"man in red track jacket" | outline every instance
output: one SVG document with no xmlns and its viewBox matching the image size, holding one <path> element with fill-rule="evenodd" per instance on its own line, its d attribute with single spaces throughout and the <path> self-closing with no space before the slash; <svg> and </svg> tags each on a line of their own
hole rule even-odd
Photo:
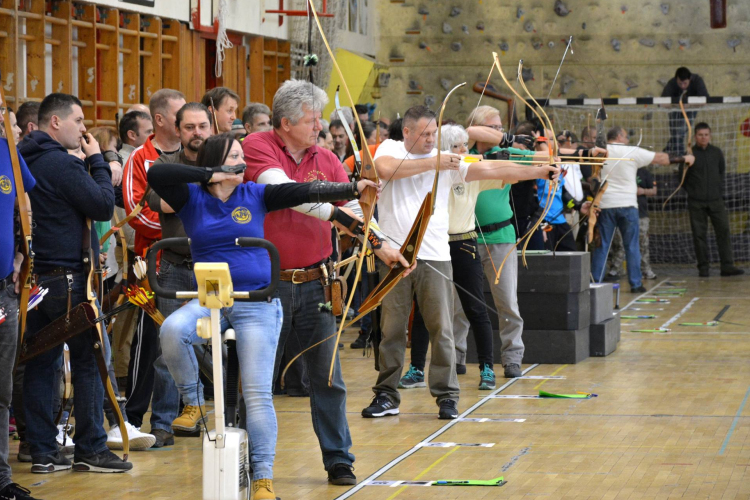
<svg viewBox="0 0 750 500">
<path fill-rule="evenodd" d="M 154 447 L 163 446 L 173 440 L 171 423 L 178 414 L 179 396 L 174 382 L 161 356 L 157 326 L 149 316 L 140 310 L 138 324 L 131 348 L 131 359 L 128 369 L 127 402 L 125 407 L 130 423 L 139 428 L 151 401 L 152 405 L 151 430 L 158 437 Z M 184 95 L 179 91 L 163 88 L 152 95 L 149 105 L 155 131 L 144 144 L 132 152 L 124 168 L 123 199 L 126 213 L 132 212 L 144 196 L 147 188 L 147 170 L 161 154 L 176 152 L 181 146 L 175 125 L 176 113 L 185 103 Z M 145 205 L 138 216 L 129 222 L 135 233 L 135 254 L 143 256 L 151 244 L 161 238 L 160 216 Z M 157 429 L 165 431 L 163 440 Z"/>
</svg>

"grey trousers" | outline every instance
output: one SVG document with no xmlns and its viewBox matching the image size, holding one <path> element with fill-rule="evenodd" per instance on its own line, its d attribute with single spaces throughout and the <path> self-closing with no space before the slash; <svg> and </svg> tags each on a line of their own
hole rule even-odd
<svg viewBox="0 0 750 500">
<path fill-rule="evenodd" d="M 12 482 L 11 477 L 11 469 L 8 462 L 9 452 L 9 408 L 11 401 L 13 382 L 12 376 L 18 340 L 17 336 L 18 324 L 18 298 L 13 289 L 13 284 L 4 290 L 0 290 L 0 305 L 5 311 L 6 319 L 0 326 L 0 490 Z"/>
<path fill-rule="evenodd" d="M 436 398 L 438 404 L 445 399 L 458 400 L 460 389 L 455 368 L 456 358 L 452 329 L 453 309 L 453 284 L 421 261 L 412 273 L 400 281 L 382 301 L 381 324 L 382 338 L 379 349 L 379 363 L 380 369 L 376 385 L 372 388 L 376 394 L 385 393 L 396 405 L 400 404 L 400 395 L 397 388 L 404 367 L 406 346 L 406 334 L 413 296 L 416 295 L 425 325 L 429 333 L 432 352 L 428 375 L 428 383 L 431 395 Z M 450 261 L 427 261 L 430 265 L 452 279 L 452 267 Z M 389 270 L 386 266 L 380 266 L 380 276 L 382 280 Z"/>
<path fill-rule="evenodd" d="M 467 339 L 470 327 L 470 324 L 465 314 L 457 293 L 454 286 L 453 301 L 454 306 L 453 323 L 453 327 L 456 356 L 456 364 L 466 365 Z"/>
<path fill-rule="evenodd" d="M 501 362 L 504 367 L 510 363 L 521 365 L 524 352 L 524 347 L 522 339 L 523 321 L 518 310 L 517 291 L 518 257 L 514 254 L 508 257 L 503 268 L 498 285 L 495 285 L 495 273 L 492 260 L 498 267 L 509 251 L 513 244 L 499 244 L 479 245 L 479 251 L 485 274 L 489 282 L 495 307 L 499 314 L 499 333 L 502 351 Z"/>
</svg>

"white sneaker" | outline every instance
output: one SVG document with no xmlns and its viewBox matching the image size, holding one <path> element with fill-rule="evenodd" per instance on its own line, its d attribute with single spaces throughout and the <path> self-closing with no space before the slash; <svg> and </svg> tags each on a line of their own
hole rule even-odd
<svg viewBox="0 0 750 500">
<path fill-rule="evenodd" d="M 75 445 L 73 439 L 67 433 L 73 428 L 70 426 L 65 426 L 61 424 L 57 426 L 58 428 L 58 434 L 56 438 L 61 454 L 68 455 L 73 453 Z"/>
<path fill-rule="evenodd" d="M 140 432 L 140 430 L 128 422 L 124 422 L 128 433 L 130 449 L 136 451 L 140 451 L 149 449 L 155 443 L 156 439 L 153 435 Z M 107 432 L 107 444 L 108 448 L 118 450 L 123 449 L 123 442 L 121 432 L 119 426 L 115 425 Z"/>
</svg>

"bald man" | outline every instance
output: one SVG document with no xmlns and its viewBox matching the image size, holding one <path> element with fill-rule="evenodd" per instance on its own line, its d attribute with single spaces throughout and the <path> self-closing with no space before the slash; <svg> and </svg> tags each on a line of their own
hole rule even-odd
<svg viewBox="0 0 750 500">
<path fill-rule="evenodd" d="M 138 111 L 143 112 L 147 114 L 151 117 L 150 111 L 148 106 L 144 104 L 140 103 L 137 103 L 132 105 L 127 109 L 126 113 L 128 113 L 132 111 Z"/>
</svg>

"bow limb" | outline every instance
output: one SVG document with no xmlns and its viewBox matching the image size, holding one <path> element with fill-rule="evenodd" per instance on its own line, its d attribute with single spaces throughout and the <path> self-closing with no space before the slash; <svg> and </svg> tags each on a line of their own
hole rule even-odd
<svg viewBox="0 0 750 500">
<path fill-rule="evenodd" d="M 559 145 L 551 120 L 544 110 L 529 91 L 522 77 L 523 61 L 521 60 L 518 67 L 518 79 L 523 89 L 528 95 L 531 100 L 538 108 L 546 120 L 542 122 L 546 128 L 548 128 L 552 136 L 548 141 L 549 153 L 549 159 L 550 165 L 554 165 L 554 158 L 559 152 Z M 525 256 L 528 245 L 533 234 L 548 214 L 554 201 L 554 198 L 560 186 L 559 180 L 553 183 L 553 188 L 549 194 L 545 207 L 539 219 L 531 231 L 524 244 L 522 251 L 522 257 L 523 265 L 527 267 Z"/>
<path fill-rule="evenodd" d="M 19 330 L 18 347 L 16 357 L 16 366 L 25 331 L 29 298 L 33 282 L 33 259 L 31 221 L 31 208 L 28 203 L 24 186 L 18 151 L 16 146 L 7 104 L 3 90 L 0 84 L 0 100 L 3 107 L 3 114 L 5 130 L 5 135 L 8 145 L 16 193 L 16 200 L 19 212 L 21 239 L 18 250 L 24 257 L 22 262 L 18 280 L 22 284 L 19 307 Z"/>
<path fill-rule="evenodd" d="M 686 145 L 686 151 L 692 155 L 692 132 L 693 134 L 692 126 L 686 112 L 683 102 L 683 98 L 687 92 L 685 91 L 680 95 L 679 106 L 687 127 L 688 131 Z M 662 210 L 663 212 L 668 202 L 677 194 L 684 184 L 689 166 L 684 165 L 681 180 L 677 188 L 669 196 L 662 205 Z"/>
<path fill-rule="evenodd" d="M 536 110 L 511 84 L 505 75 L 499 60 L 498 53 L 492 52 L 494 65 L 498 70 L 504 82 L 510 89 L 536 116 L 544 127 L 546 122 Z M 496 272 L 495 281 L 495 285 L 499 284 L 499 278 L 506 262 L 509 257 L 516 249 L 519 244 L 527 239 L 529 239 L 536 227 L 533 227 L 519 238 L 502 260 L 501 263 Z M 518 79 L 522 81 L 522 77 Z"/>
<path fill-rule="evenodd" d="M 370 229 L 370 223 L 374 212 L 377 199 L 377 187 L 368 187 L 363 190 L 359 202 L 363 212 L 363 221 L 365 240 L 357 263 L 355 277 L 355 285 L 351 291 L 342 315 L 345 320 L 355 294 L 356 285 L 359 281 L 366 253 L 366 242 Z M 313 15 L 319 32 L 346 94 L 351 105 L 355 106 L 355 102 L 349 89 L 342 72 L 323 30 L 313 0 L 308 0 L 310 11 Z M 379 185 L 379 180 L 369 148 L 365 147 L 362 152 L 362 166 L 359 174 L 360 178 L 370 180 Z M 339 340 L 346 321 L 342 320 L 336 336 L 329 373 L 329 386 L 333 385 L 332 381 Z M 361 138 L 365 137 L 364 130 L 357 114 L 353 113 Z M 346 128 L 348 133 L 351 134 L 347 124 Z M 352 141 L 354 147 L 356 152 L 356 144 Z M 336 103 L 338 108 L 338 98 Z"/>
<path fill-rule="evenodd" d="M 151 191 L 151 187 L 148 186 L 143 196 L 136 206 L 128 215 L 113 226 L 100 238 L 99 243 L 101 245 L 113 234 L 121 229 L 128 223 L 140 214 L 147 201 L 147 198 Z"/>
</svg>

